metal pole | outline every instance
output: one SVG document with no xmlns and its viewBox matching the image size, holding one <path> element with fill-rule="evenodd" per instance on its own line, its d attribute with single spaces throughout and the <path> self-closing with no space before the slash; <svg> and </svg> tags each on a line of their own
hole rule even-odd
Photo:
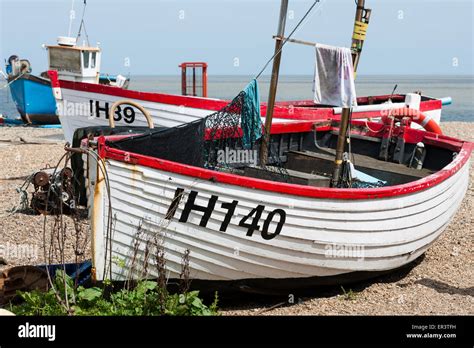
<svg viewBox="0 0 474 348">
<path fill-rule="evenodd" d="M 191 95 L 196 96 L 196 68 L 194 64 L 193 66 L 193 77 L 192 75 L 193 83 L 193 94 Z"/>
<path fill-rule="evenodd" d="M 185 63 L 182 63 L 180 66 L 182 70 L 181 73 L 181 85 L 182 95 L 187 95 L 187 86 L 186 71 L 186 67 Z"/>
<path fill-rule="evenodd" d="M 203 74 L 202 89 L 203 87 L 202 96 L 205 98 L 207 98 L 207 64 L 205 63 L 204 62 L 202 70 Z"/>
<path fill-rule="evenodd" d="M 70 9 L 69 18 L 69 24 L 68 37 L 71 37 L 72 25 L 73 20 L 74 16 L 73 14 L 74 12 L 74 4 L 75 0 L 72 0 L 71 11 Z"/>
<path fill-rule="evenodd" d="M 273 62 L 272 72 L 269 93 L 265 123 L 265 133 L 262 140 L 260 148 L 260 165 L 266 165 L 268 158 L 268 149 L 270 138 L 270 134 L 274 109 L 276 97 L 279 73 L 281 58 L 281 51 L 285 29 L 288 6 L 288 0 L 282 0 L 281 2 L 279 22 L 277 35 L 280 39 L 275 40 L 275 56 Z"/>
<path fill-rule="evenodd" d="M 345 149 L 346 139 L 347 130 L 349 126 L 350 108 L 343 108 L 340 122 L 340 126 L 337 144 L 336 149 L 336 155 L 333 174 L 331 182 L 331 186 L 334 187 L 338 186 L 340 179 L 342 167 L 343 159 L 343 154 Z M 356 13 L 355 17 L 355 21 L 361 21 L 363 16 L 363 12 L 365 4 L 365 0 L 358 0 Z M 352 55 L 353 63 L 358 63 L 358 53 Z M 352 39 L 352 47 L 357 46 L 360 40 Z M 357 69 L 357 65 L 354 65 L 354 73 Z"/>
</svg>

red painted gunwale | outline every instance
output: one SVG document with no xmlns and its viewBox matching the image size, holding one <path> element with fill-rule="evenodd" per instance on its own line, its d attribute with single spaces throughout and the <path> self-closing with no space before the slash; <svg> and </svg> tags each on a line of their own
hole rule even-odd
<svg viewBox="0 0 474 348">
<path fill-rule="evenodd" d="M 99 155 L 103 158 L 113 159 L 121 162 L 135 164 L 168 172 L 231 185 L 296 196 L 325 199 L 355 200 L 387 198 L 416 193 L 439 184 L 459 171 L 468 161 L 474 144 L 449 137 L 412 129 L 408 129 L 409 142 L 415 143 L 426 140 L 432 145 L 458 151 L 460 152 L 453 161 L 438 172 L 413 182 L 401 185 L 387 187 L 364 189 L 342 189 L 311 187 L 300 185 L 281 183 L 229 174 L 205 169 L 175 162 L 127 152 L 110 147 L 106 143 L 107 137 L 98 137 Z M 311 122 L 298 122 L 294 123 L 276 124 L 272 126 L 272 134 L 310 131 L 315 123 Z M 370 129 L 379 130 L 384 126 L 380 123 L 369 122 Z M 380 137 L 382 132 L 366 132 L 367 135 Z M 319 131 L 337 129 L 329 126 L 318 127 Z M 354 125 L 366 125 L 361 121 L 353 121 Z M 129 161 L 124 160 L 129 157 Z"/>
<path fill-rule="evenodd" d="M 186 107 L 216 111 L 220 110 L 227 105 L 230 101 L 216 99 L 175 95 L 127 90 L 111 86 L 61 80 L 57 79 L 57 75 L 54 70 L 52 75 L 49 71 L 53 87 L 57 87 L 91 93 L 110 95 L 151 102 L 182 106 Z M 317 120 L 332 119 L 339 120 L 341 115 L 335 114 L 333 107 L 325 108 L 309 107 L 311 101 L 296 101 L 294 102 L 278 102 L 274 111 L 274 117 L 283 119 L 302 120 Z M 441 100 L 435 99 L 421 102 L 419 111 L 423 112 L 441 109 L 442 105 Z M 359 118 L 380 117 L 380 111 L 369 111 L 365 112 L 353 112 L 353 119 Z M 262 102 L 261 107 L 262 116 L 266 115 L 266 105 Z M 371 99 L 376 100 L 383 98 L 387 98 L 390 96 L 376 96 Z M 358 98 L 359 102 L 366 102 L 368 97 Z"/>
</svg>

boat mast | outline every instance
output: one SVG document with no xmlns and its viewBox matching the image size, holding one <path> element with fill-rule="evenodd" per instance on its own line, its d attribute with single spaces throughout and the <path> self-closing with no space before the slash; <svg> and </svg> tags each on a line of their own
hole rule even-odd
<svg viewBox="0 0 474 348">
<path fill-rule="evenodd" d="M 71 37 L 72 25 L 74 17 L 75 19 L 74 4 L 75 0 L 72 0 L 71 11 L 70 9 L 69 18 L 69 24 L 68 37 Z"/>
<path fill-rule="evenodd" d="M 352 57 L 354 69 L 354 77 L 356 74 L 360 55 L 365 37 L 365 32 L 370 14 L 370 10 L 365 10 L 365 0 L 358 0 L 356 13 L 354 31 L 352 39 Z M 331 182 L 331 187 L 338 187 L 340 182 L 343 159 L 343 154 L 345 149 L 347 130 L 348 131 L 351 108 L 347 107 L 343 108 L 340 122 L 340 126 L 336 150 L 336 154 L 333 174 Z M 362 23 L 364 16 L 364 11 L 366 11 L 366 22 Z"/>
<path fill-rule="evenodd" d="M 272 72 L 267 107 L 265 122 L 265 131 L 260 148 L 260 165 L 266 165 L 268 158 L 268 149 L 270 138 L 270 134 L 274 109 L 278 82 L 281 57 L 281 51 L 283 44 L 286 21 L 288 6 L 288 0 L 282 0 L 281 2 L 279 22 L 277 36 L 275 43 L 275 54 L 273 62 Z"/>
</svg>

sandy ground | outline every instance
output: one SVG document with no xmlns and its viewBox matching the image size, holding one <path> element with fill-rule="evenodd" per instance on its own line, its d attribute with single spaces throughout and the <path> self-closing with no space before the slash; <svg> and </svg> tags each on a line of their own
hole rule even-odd
<svg viewBox="0 0 474 348">
<path fill-rule="evenodd" d="M 30 211 L 11 214 L 12 209 L 20 206 L 20 196 L 16 189 L 23 184 L 28 176 L 43 168 L 56 166 L 65 152 L 62 131 L 58 129 L 44 129 L 24 127 L 0 127 L 0 271 L 8 267 L 27 264 L 44 264 L 45 257 L 43 245 L 44 217 L 40 215 L 35 215 Z M 72 244 L 68 243 L 65 251 L 66 261 L 75 262 L 75 253 Z M 68 234 L 73 233 L 73 222 L 65 216 Z M 34 188 L 30 184 L 27 190 L 30 198 Z M 53 261 L 58 261 L 58 254 L 54 254 Z M 7 261 L 7 265 L 2 265 L 2 258 Z M 45 229 L 51 234 L 52 227 Z M 52 224 L 52 220 L 48 220 L 48 224 Z"/>
<path fill-rule="evenodd" d="M 350 285 L 344 288 L 334 287 L 315 289 L 313 293 L 303 295 L 293 294 L 279 298 L 261 298 L 246 296 L 237 301 L 225 301 L 221 303 L 221 312 L 225 315 L 330 315 L 357 314 L 357 315 L 414 314 L 474 314 L 474 171 L 471 164 L 471 180 L 469 190 L 459 211 L 445 232 L 423 257 L 406 269 L 367 282 Z M 2 255 L 9 265 L 0 265 L 0 270 L 16 265 L 25 264 L 35 264 L 43 262 L 43 216 L 20 213 L 10 214 L 9 210 L 18 204 L 18 194 L 16 190 L 32 172 L 48 165 L 55 165 L 64 152 L 61 137 L 61 130 L 36 129 L 19 127 L 12 128 L 0 127 L 0 248 L 0 264 Z M 445 133 L 466 140 L 474 141 L 474 123 L 449 122 L 441 124 Z M 72 246 L 66 250 L 66 258 L 70 261 L 74 260 L 74 252 Z"/>
</svg>

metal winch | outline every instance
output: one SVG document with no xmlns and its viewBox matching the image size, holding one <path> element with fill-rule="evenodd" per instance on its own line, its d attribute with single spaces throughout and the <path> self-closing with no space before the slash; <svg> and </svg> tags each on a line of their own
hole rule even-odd
<svg viewBox="0 0 474 348">
<path fill-rule="evenodd" d="M 63 213 L 68 214 L 76 205 L 73 186 L 73 172 L 71 168 L 66 167 L 58 171 L 56 168 L 46 168 L 33 174 L 31 178 L 31 183 L 33 184 L 35 191 L 32 196 L 30 207 L 40 214 L 56 214 Z"/>
</svg>

